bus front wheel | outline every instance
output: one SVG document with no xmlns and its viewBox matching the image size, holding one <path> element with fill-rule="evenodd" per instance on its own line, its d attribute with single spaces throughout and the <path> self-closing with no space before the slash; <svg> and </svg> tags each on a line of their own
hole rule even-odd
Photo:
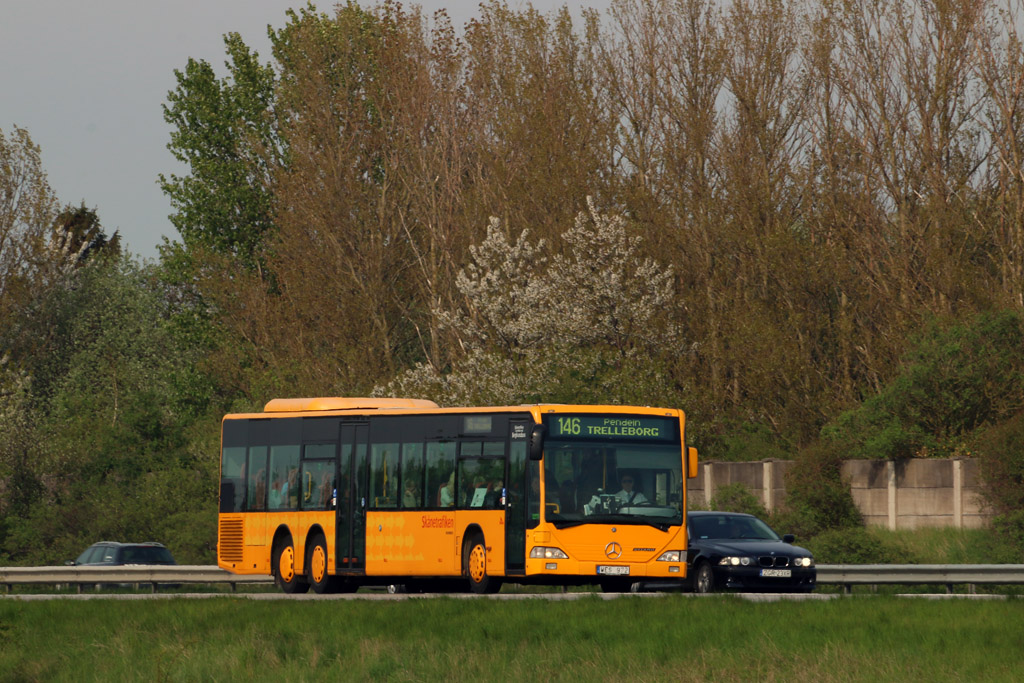
<svg viewBox="0 0 1024 683">
<path fill-rule="evenodd" d="M 478 594 L 491 594 L 499 592 L 501 587 L 501 580 L 488 575 L 486 569 L 486 548 L 482 534 L 476 534 L 467 541 L 463 553 L 463 571 L 468 579 L 471 592 Z"/>
<path fill-rule="evenodd" d="M 308 591 L 309 585 L 305 578 L 295 572 L 295 551 L 293 542 L 289 539 L 275 546 L 273 558 L 273 567 L 275 582 L 284 592 L 289 594 L 304 593 Z"/>
</svg>

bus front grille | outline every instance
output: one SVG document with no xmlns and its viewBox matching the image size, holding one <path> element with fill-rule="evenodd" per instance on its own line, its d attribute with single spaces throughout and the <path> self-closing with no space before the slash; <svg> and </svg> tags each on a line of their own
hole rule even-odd
<svg viewBox="0 0 1024 683">
<path fill-rule="evenodd" d="M 244 528 L 243 520 L 239 518 L 221 518 L 219 526 L 218 555 L 221 562 L 243 562 Z"/>
</svg>

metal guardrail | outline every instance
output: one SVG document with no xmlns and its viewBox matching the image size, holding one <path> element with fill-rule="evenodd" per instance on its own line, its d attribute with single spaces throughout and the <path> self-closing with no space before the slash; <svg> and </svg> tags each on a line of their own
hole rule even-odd
<svg viewBox="0 0 1024 683">
<path fill-rule="evenodd" d="M 28 584 L 53 585 L 67 584 L 76 586 L 80 593 L 84 585 L 148 584 L 155 593 L 159 584 L 229 584 L 233 592 L 239 583 L 265 584 L 274 582 L 272 577 L 255 575 L 237 575 L 215 566 L 177 565 L 129 565 L 125 566 L 63 566 L 41 567 L 0 567 L 0 582 L 9 593 L 12 586 Z"/>
<path fill-rule="evenodd" d="M 93 567 L 73 566 L 0 568 L 0 582 L 9 593 L 12 586 L 28 584 L 54 585 L 65 584 L 76 585 L 80 593 L 83 585 L 148 584 L 155 593 L 159 584 L 230 584 L 233 592 L 239 583 L 268 584 L 274 582 L 271 576 L 237 575 L 214 566 L 160 565 L 112 567 Z M 822 585 L 840 585 L 848 594 L 854 585 L 915 585 L 928 584 L 945 585 L 948 593 L 954 585 L 1011 585 L 1024 584 L 1024 564 L 986 565 L 909 565 L 817 565 L 817 584 Z"/>
<path fill-rule="evenodd" d="M 1024 564 L 974 565 L 905 564 L 901 565 L 817 565 L 817 584 L 841 585 L 846 593 L 850 593 L 854 585 L 880 585 L 884 584 L 909 585 L 934 584 L 945 585 L 947 593 L 953 593 L 953 585 L 964 584 L 973 586 L 978 584 L 1001 585 L 1024 584 Z"/>
</svg>

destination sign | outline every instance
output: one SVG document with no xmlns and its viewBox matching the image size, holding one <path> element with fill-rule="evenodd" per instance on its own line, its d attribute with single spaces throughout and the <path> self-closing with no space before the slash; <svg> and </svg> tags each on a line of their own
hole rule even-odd
<svg viewBox="0 0 1024 683">
<path fill-rule="evenodd" d="M 641 416 L 617 415 L 550 415 L 547 420 L 549 435 L 553 438 L 594 439 L 620 439 L 668 441 L 678 439 L 678 420 Z"/>
</svg>

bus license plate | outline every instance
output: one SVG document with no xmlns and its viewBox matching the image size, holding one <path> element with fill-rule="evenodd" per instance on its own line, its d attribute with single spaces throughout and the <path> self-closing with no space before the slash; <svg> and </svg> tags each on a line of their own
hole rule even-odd
<svg viewBox="0 0 1024 683">
<path fill-rule="evenodd" d="M 792 574 L 790 569 L 762 569 L 760 575 L 763 577 L 770 577 L 789 578 Z"/>
<path fill-rule="evenodd" d="M 626 566 L 597 566 L 597 573 L 604 575 L 614 575 L 618 576 L 625 575 L 629 575 L 630 571 L 630 567 Z"/>
</svg>

